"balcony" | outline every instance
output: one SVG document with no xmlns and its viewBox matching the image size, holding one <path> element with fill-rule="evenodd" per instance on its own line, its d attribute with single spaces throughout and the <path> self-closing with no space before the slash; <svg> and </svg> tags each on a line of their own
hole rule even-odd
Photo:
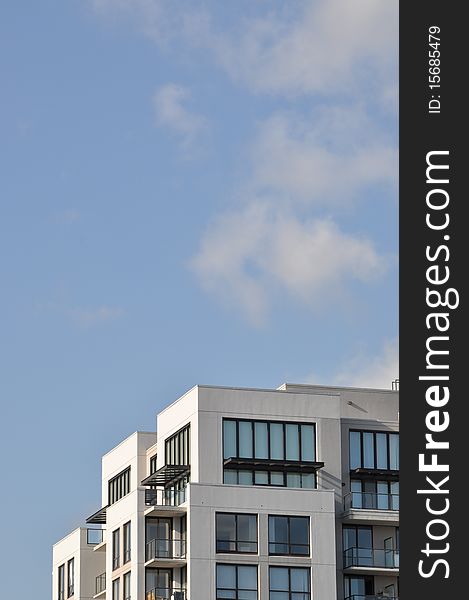
<svg viewBox="0 0 469 600">
<path fill-rule="evenodd" d="M 186 561 L 186 541 L 183 539 L 154 539 L 147 542 L 145 554 L 145 566 L 171 567 L 184 565 Z"/>
<path fill-rule="evenodd" d="M 187 598 L 186 591 L 182 589 L 166 588 L 156 588 L 146 592 L 146 600 L 188 600 Z"/>
<path fill-rule="evenodd" d="M 344 497 L 344 511 L 341 517 L 345 523 L 366 524 L 370 525 L 374 524 L 378 524 L 397 526 L 399 523 L 399 494 L 387 494 L 360 492 L 351 492 Z"/>
<path fill-rule="evenodd" d="M 148 508 L 145 512 L 145 516 L 179 516 L 186 512 L 186 508 L 181 505 L 185 502 L 187 498 L 186 494 L 187 488 L 177 490 L 171 489 L 169 490 L 150 488 L 145 490 L 145 504 Z"/>
<path fill-rule="evenodd" d="M 363 571 L 365 572 L 372 571 L 379 571 L 388 574 L 389 571 L 397 573 L 399 568 L 399 551 L 392 549 L 384 549 L 352 547 L 344 551 L 343 562 L 343 570 Z"/>
<path fill-rule="evenodd" d="M 96 598 L 105 593 L 106 589 L 106 573 L 104 572 L 96 577 L 95 586 L 95 593 L 94 598 Z"/>
<path fill-rule="evenodd" d="M 102 529 L 92 528 L 87 528 L 87 544 L 96 546 L 101 544 L 103 541 L 104 531 L 106 530 Z"/>
</svg>

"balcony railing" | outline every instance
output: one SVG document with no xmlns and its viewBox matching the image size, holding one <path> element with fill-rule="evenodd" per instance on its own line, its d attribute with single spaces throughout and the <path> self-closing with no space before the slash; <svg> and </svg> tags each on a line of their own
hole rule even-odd
<svg viewBox="0 0 469 600">
<path fill-rule="evenodd" d="M 99 594 L 105 591 L 106 589 L 106 573 L 104 572 L 96 577 L 95 590 L 95 594 Z"/>
<path fill-rule="evenodd" d="M 390 596 L 382 594 L 378 594 L 376 595 L 352 595 L 345 598 L 345 600 L 399 600 L 399 597 L 395 596 Z"/>
<path fill-rule="evenodd" d="M 181 559 L 185 558 L 186 552 L 186 541 L 183 539 L 154 539 L 147 542 L 146 547 L 146 553 L 145 557 L 146 561 L 157 559 Z"/>
<path fill-rule="evenodd" d="M 344 569 L 351 567 L 363 567 L 386 568 L 395 569 L 399 568 L 399 550 L 369 548 L 351 547 L 344 551 Z"/>
<path fill-rule="evenodd" d="M 182 589 L 166 588 L 156 588 L 146 592 L 146 600 L 187 600 L 186 591 Z"/>
<path fill-rule="evenodd" d="M 88 528 L 87 531 L 87 544 L 90 545 L 97 545 L 103 542 L 103 535 L 105 530 L 101 529 L 92 528 Z"/>
<path fill-rule="evenodd" d="M 388 494 L 361 492 L 351 492 L 344 497 L 344 510 L 349 510 L 350 508 L 357 509 L 390 510 L 399 510 L 399 494 Z"/>
<path fill-rule="evenodd" d="M 151 488 L 145 490 L 145 504 L 148 506 L 178 506 L 186 501 L 186 488 L 179 490 L 171 489 L 167 490 Z"/>
</svg>

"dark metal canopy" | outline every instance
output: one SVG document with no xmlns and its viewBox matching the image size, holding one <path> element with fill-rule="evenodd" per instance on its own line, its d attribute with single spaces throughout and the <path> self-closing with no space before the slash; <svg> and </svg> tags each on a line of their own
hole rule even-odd
<svg viewBox="0 0 469 600">
<path fill-rule="evenodd" d="M 399 470 L 373 469 L 362 468 L 358 468 L 350 471 L 350 476 L 355 479 L 361 479 L 365 480 L 374 479 L 379 479 L 391 481 L 399 481 Z"/>
<path fill-rule="evenodd" d="M 225 459 L 224 464 L 225 467 L 234 468 L 240 468 L 270 471 L 276 471 L 302 473 L 314 473 L 319 469 L 323 467 L 325 462 L 276 460 L 266 459 L 236 458 L 231 458 Z"/>
<path fill-rule="evenodd" d="M 186 465 L 165 465 L 149 476 L 142 480 L 141 485 L 146 486 L 166 486 L 177 481 L 182 478 L 188 475 L 190 471 L 190 466 Z"/>
<path fill-rule="evenodd" d="M 99 524 L 106 524 L 106 511 L 108 506 L 106 506 L 101 508 L 92 515 L 86 519 L 86 523 Z"/>
</svg>

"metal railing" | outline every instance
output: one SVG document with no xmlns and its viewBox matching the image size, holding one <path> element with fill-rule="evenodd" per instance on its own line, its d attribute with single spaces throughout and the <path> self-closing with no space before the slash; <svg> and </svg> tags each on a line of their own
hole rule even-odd
<svg viewBox="0 0 469 600">
<path fill-rule="evenodd" d="M 182 539 L 154 539 L 147 542 L 146 545 L 145 560 L 147 561 L 160 558 L 173 559 L 181 559 L 186 557 L 186 540 Z"/>
<path fill-rule="evenodd" d="M 146 592 L 146 600 L 187 600 L 186 591 L 182 589 L 168 588 L 156 588 Z"/>
<path fill-rule="evenodd" d="M 87 531 L 87 544 L 90 545 L 97 545 L 101 543 L 102 543 L 103 539 L 104 531 L 106 531 L 102 529 L 88 528 Z"/>
<path fill-rule="evenodd" d="M 399 600 L 399 597 L 395 596 L 390 596 L 383 594 L 376 594 L 374 595 L 352 595 L 345 598 L 345 600 Z"/>
<path fill-rule="evenodd" d="M 179 490 L 167 490 L 150 488 L 145 490 L 145 505 L 150 506 L 178 506 L 186 501 L 186 488 Z"/>
<path fill-rule="evenodd" d="M 106 589 L 106 573 L 104 572 L 96 577 L 95 588 L 95 594 L 100 594 L 100 593 L 105 591 Z"/>
<path fill-rule="evenodd" d="M 392 510 L 399 511 L 399 494 L 380 493 L 358 492 L 351 492 L 344 497 L 344 510 L 347 510 L 351 508 L 356 509 Z"/>
<path fill-rule="evenodd" d="M 344 563 L 343 568 L 356 567 L 392 568 L 394 569 L 399 568 L 399 551 L 391 549 L 362 548 L 358 547 L 351 547 L 344 551 Z"/>
</svg>

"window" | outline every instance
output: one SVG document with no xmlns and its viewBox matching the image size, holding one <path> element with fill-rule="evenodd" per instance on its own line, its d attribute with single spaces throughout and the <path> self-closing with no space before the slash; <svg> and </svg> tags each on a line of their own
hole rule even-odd
<svg viewBox="0 0 469 600">
<path fill-rule="evenodd" d="M 302 555 L 307 556 L 310 554 L 309 531 L 309 517 L 269 516 L 269 555 Z"/>
<path fill-rule="evenodd" d="M 310 462 L 315 462 L 315 424 L 308 424 L 273 422 L 264 422 L 224 419 L 223 423 L 224 447 L 224 458 L 248 458 Z"/>
<path fill-rule="evenodd" d="M 65 565 L 63 564 L 58 567 L 58 600 L 62 600 L 64 599 L 65 591 Z"/>
<path fill-rule="evenodd" d="M 364 431 L 350 431 L 349 436 L 349 450 L 350 470 L 354 470 L 359 468 L 370 469 L 393 470 L 399 470 L 399 435 L 396 433 L 391 433 Z"/>
<path fill-rule="evenodd" d="M 310 600 L 311 596 L 310 579 L 310 571 L 306 568 L 270 567 L 269 572 L 269 578 L 270 584 L 269 588 L 270 592 L 269 596 L 270 600 Z"/>
<path fill-rule="evenodd" d="M 120 600 L 119 596 L 120 590 L 120 582 L 119 578 L 112 580 L 112 600 Z"/>
<path fill-rule="evenodd" d="M 190 425 L 187 425 L 170 437 L 165 442 L 165 465 L 183 465 L 190 466 Z"/>
<path fill-rule="evenodd" d="M 155 453 L 150 459 L 149 467 L 150 471 L 149 473 L 150 475 L 155 473 L 157 469 L 157 456 Z"/>
<path fill-rule="evenodd" d="M 171 518 L 146 518 L 146 553 L 145 560 L 150 560 L 156 558 L 174 558 L 181 557 L 181 541 L 173 541 L 172 531 L 173 527 Z"/>
<path fill-rule="evenodd" d="M 131 600 L 131 572 L 128 572 L 124 574 L 123 579 L 123 588 L 124 596 L 123 600 Z"/>
<path fill-rule="evenodd" d="M 255 421 L 223 419 L 223 456 L 225 460 L 234 459 L 238 464 L 236 469 L 228 463 L 224 469 L 224 483 L 233 485 L 260 485 L 307 488 L 311 489 L 316 487 L 316 466 L 310 465 L 310 472 L 291 472 L 287 473 L 282 462 L 315 463 L 316 459 L 315 447 L 316 443 L 315 428 L 314 424 Z"/>
<path fill-rule="evenodd" d="M 343 529 L 344 568 L 355 566 L 373 566 L 373 543 L 372 528 L 368 526 L 344 526 Z"/>
<path fill-rule="evenodd" d="M 68 583 L 68 592 L 67 597 L 69 598 L 74 595 L 74 558 L 73 558 L 68 561 L 67 565 Z"/>
<path fill-rule="evenodd" d="M 117 569 L 120 565 L 120 530 L 118 529 L 112 532 L 112 566 L 113 570 Z"/>
<path fill-rule="evenodd" d="M 131 560 L 131 522 L 129 522 L 123 525 L 123 564 L 125 564 Z"/>
<path fill-rule="evenodd" d="M 216 579 L 217 592 L 216 596 L 217 600 L 231 599 L 236 600 L 257 600 L 258 597 L 257 592 L 258 586 L 257 567 L 248 565 L 231 565 L 217 564 Z"/>
<path fill-rule="evenodd" d="M 227 553 L 231 552 L 236 553 L 257 553 L 258 549 L 257 542 L 257 515 L 246 514 L 216 513 L 216 552 L 223 553 Z"/>
<path fill-rule="evenodd" d="M 160 569 L 146 568 L 145 573 L 146 599 L 151 600 L 170 599 L 172 588 L 171 589 L 172 573 L 171 569 Z"/>
<path fill-rule="evenodd" d="M 345 600 L 359 600 L 363 597 L 374 595 L 374 587 L 373 582 L 374 578 L 370 576 L 344 576 L 344 592 Z"/>
<path fill-rule="evenodd" d="M 365 509 L 390 510 L 399 510 L 399 481 L 375 480 L 355 480 L 351 479 L 351 504 L 352 508 Z"/>
<path fill-rule="evenodd" d="M 130 492 L 130 467 L 129 467 L 108 481 L 108 495 L 109 505 L 111 505 L 119 500 Z"/>
</svg>

